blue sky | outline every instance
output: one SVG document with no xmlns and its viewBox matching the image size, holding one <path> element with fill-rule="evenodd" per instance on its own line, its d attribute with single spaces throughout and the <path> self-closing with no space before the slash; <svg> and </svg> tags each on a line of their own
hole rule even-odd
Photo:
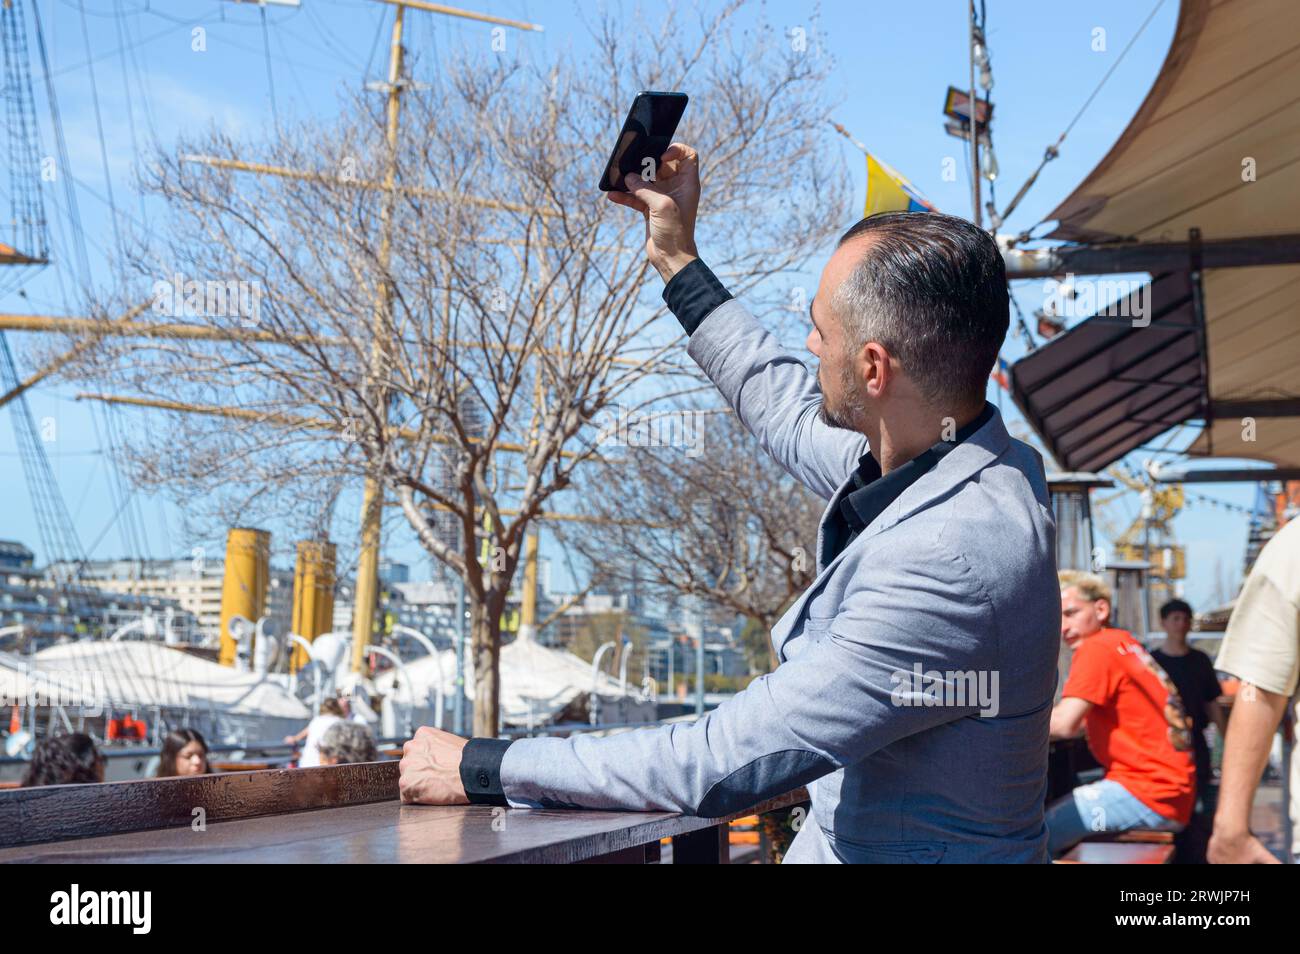
<svg viewBox="0 0 1300 954">
<path fill-rule="evenodd" d="M 300 9 L 267 6 L 265 16 L 257 6 L 220 0 L 37 0 L 25 0 L 30 26 L 33 2 L 40 6 L 92 267 L 102 279 L 113 232 L 106 200 L 110 184 L 119 214 L 146 225 L 156 211 L 137 197 L 131 181 L 136 148 L 157 137 L 164 145 L 211 125 L 254 139 L 278 115 L 331 115 L 341 93 L 382 75 L 393 8 L 376 0 L 303 0 Z M 804 28 L 812 48 L 833 59 L 831 97 L 840 104 L 834 116 L 872 151 L 905 174 L 943 211 L 970 215 L 970 190 L 962 142 L 945 134 L 941 110 L 946 87 L 967 83 L 967 6 L 960 0 L 916 0 L 910 3 L 858 2 L 767 3 L 767 18 L 778 29 Z M 1104 0 L 1075 4 L 988 0 L 988 42 L 995 80 L 994 144 L 1001 170 L 996 189 L 1001 207 L 1022 183 L 1158 4 Z M 222 540 L 188 538 L 178 511 L 161 499 L 136 495 L 130 507 L 144 528 L 130 533 L 112 489 L 111 465 L 103 453 L 111 420 L 72 399 L 76 389 L 55 384 L 30 395 L 34 417 L 57 422 L 56 438 L 46 447 L 84 545 L 98 542 L 91 556 L 115 558 L 144 547 L 153 556 L 183 556 L 196 545 L 219 551 Z M 1070 133 L 1057 160 L 1049 165 L 1003 232 L 1036 225 L 1106 154 L 1138 108 L 1163 62 L 1177 16 L 1176 0 L 1166 0 Z M 1200 503 L 1177 518 L 1176 533 L 1189 548 L 1187 595 L 1200 607 L 1213 601 L 1218 576 L 1240 574 L 1247 522 L 1242 514 Z M 586 45 L 582 15 L 596 6 L 560 0 L 465 0 L 469 9 L 544 24 L 545 33 L 508 32 L 506 40 L 542 57 Z M 427 71 L 453 50 L 489 52 L 491 26 L 412 10 L 407 17 L 406 43 Z M 41 548 L 7 414 L 0 428 L 0 492 L 9 503 L 0 519 L 0 534 Z M 69 313 L 60 285 L 71 286 L 66 236 L 57 236 L 56 264 L 26 283 L 26 300 L 11 290 L 0 302 L 8 312 Z M 429 566 L 409 534 L 392 534 L 386 556 L 411 563 L 418 578 Z M 1254 503 L 1254 486 L 1212 485 L 1197 491 L 1242 508 Z M 32 53 L 44 156 L 54 151 L 35 44 Z M 1042 282 L 1029 282 L 1014 289 L 1027 315 L 1043 302 Z M 861 154 L 842 143 L 860 203 L 865 186 Z M 1132 495 L 1110 507 L 1113 521 L 1122 526 L 1137 513 Z M 30 370 L 25 335 L 9 335 L 21 372 Z M 274 541 L 278 559 L 287 565 L 292 541 L 282 534 Z M 345 545 L 356 521 L 342 517 L 333 534 Z M 48 214 L 62 217 L 60 193 L 46 193 Z M 1003 354 L 1011 361 L 1023 354 L 1023 343 L 1011 338 Z M 1020 419 L 1009 399 L 1001 401 L 1010 422 Z M 1105 30 L 1105 51 L 1094 50 L 1097 29 Z M 956 180 L 946 182 L 943 169 L 955 159 Z M 813 260 L 809 288 L 826 256 Z M 355 501 L 343 499 L 339 511 L 355 511 Z"/>
</svg>

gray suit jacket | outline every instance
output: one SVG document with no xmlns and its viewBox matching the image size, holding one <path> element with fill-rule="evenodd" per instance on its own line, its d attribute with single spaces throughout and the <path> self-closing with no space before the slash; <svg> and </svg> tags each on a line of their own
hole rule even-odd
<svg viewBox="0 0 1300 954">
<path fill-rule="evenodd" d="M 501 791 L 512 806 L 666 810 L 716 817 L 807 783 L 813 805 L 785 859 L 791 862 L 1046 862 L 1044 812 L 1049 719 L 1055 685 L 1060 606 L 1055 560 L 1055 527 L 1040 456 L 1011 437 L 997 415 L 938 461 L 826 566 L 819 532 L 817 577 L 771 632 L 781 665 L 699 720 L 600 737 L 520 739 L 505 750 L 500 766 Z M 760 443 L 790 474 L 836 506 L 867 443 L 862 435 L 823 423 L 816 378 L 765 331 L 739 302 L 731 299 L 710 313 L 691 336 L 688 350 Z"/>
</svg>

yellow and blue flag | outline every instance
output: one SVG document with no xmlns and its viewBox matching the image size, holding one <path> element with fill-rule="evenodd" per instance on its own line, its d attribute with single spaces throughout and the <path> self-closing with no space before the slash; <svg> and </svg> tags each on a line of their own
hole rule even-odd
<svg viewBox="0 0 1300 954">
<path fill-rule="evenodd" d="M 873 155 L 867 153 L 867 185 L 864 217 L 880 213 L 906 211 L 938 211 L 907 179 Z"/>
</svg>

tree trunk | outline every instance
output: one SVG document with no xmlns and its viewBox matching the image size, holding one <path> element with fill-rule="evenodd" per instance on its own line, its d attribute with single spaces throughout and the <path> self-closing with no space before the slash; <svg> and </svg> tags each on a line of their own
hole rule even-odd
<svg viewBox="0 0 1300 954">
<path fill-rule="evenodd" d="M 473 736 L 495 738 L 499 731 L 500 689 L 500 613 L 477 602 L 471 603 L 471 642 L 475 679 L 475 691 L 473 721 Z"/>
</svg>

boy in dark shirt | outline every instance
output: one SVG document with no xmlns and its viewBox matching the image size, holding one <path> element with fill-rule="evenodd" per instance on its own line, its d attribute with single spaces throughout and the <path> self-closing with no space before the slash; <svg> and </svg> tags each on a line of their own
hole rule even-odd
<svg viewBox="0 0 1300 954">
<path fill-rule="evenodd" d="M 1200 811 L 1213 816 L 1217 787 L 1213 786 L 1210 756 L 1204 733 L 1208 723 L 1213 722 L 1222 739 L 1226 729 L 1226 716 L 1217 701 L 1222 693 L 1212 662 L 1206 654 L 1189 646 L 1187 638 L 1192 622 L 1192 609 L 1185 601 L 1174 599 L 1160 608 L 1161 625 L 1167 635 L 1165 641 L 1151 654 L 1173 681 L 1193 722 L 1192 731 Z"/>
<path fill-rule="evenodd" d="M 1213 721 L 1221 739 L 1225 737 L 1227 717 L 1217 700 L 1222 692 L 1212 661 L 1206 654 L 1189 646 L 1187 640 L 1193 616 L 1189 603 L 1175 599 L 1161 607 L 1160 617 L 1167 639 L 1150 654 L 1164 670 L 1178 690 L 1193 724 L 1192 737 L 1198 798 L 1196 810 L 1184 831 L 1176 840 L 1177 852 L 1175 860 L 1180 863 L 1205 863 L 1212 823 L 1218 800 L 1218 786 L 1214 783 L 1209 748 L 1205 739 L 1205 727 Z"/>
</svg>

